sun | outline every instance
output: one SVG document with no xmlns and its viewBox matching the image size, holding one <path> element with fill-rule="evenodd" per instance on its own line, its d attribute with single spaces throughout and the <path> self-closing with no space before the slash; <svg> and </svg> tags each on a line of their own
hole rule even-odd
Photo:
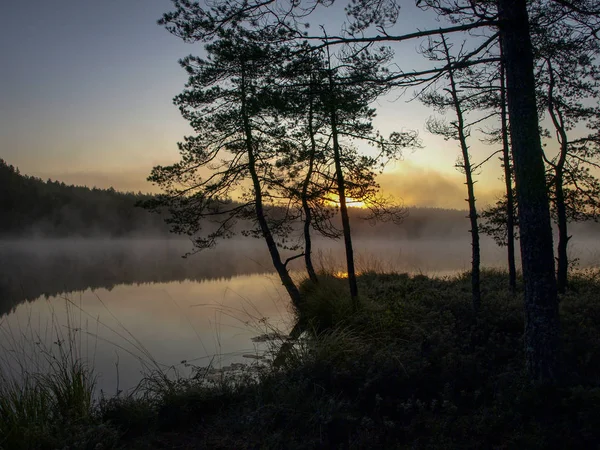
<svg viewBox="0 0 600 450">
<path fill-rule="evenodd" d="M 359 208 L 365 208 L 367 207 L 365 203 L 365 202 L 355 199 L 351 197 L 346 197 L 346 204 L 348 207 Z M 336 206 L 340 205 L 339 201 L 339 197 L 335 196 L 336 197 L 332 196 L 328 198 L 328 201 L 332 204 Z"/>
<path fill-rule="evenodd" d="M 366 206 L 365 202 L 351 198 L 352 197 L 346 197 L 346 204 L 351 207 L 362 208 L 366 208 Z"/>
</svg>

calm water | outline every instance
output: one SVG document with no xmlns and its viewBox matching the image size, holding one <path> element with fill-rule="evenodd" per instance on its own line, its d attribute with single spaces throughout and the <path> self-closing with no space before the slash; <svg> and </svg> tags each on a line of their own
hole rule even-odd
<svg viewBox="0 0 600 450">
<path fill-rule="evenodd" d="M 228 241 L 216 249 L 181 258 L 190 248 L 189 242 L 182 240 L 43 240 L 0 243 L 0 365 L 14 364 L 15 358 L 30 365 L 38 364 L 40 349 L 56 350 L 59 342 L 71 333 L 81 352 L 94 366 L 99 377 L 99 388 L 112 395 L 118 389 L 130 389 L 140 381 L 144 366 L 151 368 L 156 362 L 163 370 L 172 367 L 184 374 L 189 373 L 189 365 L 223 367 L 238 362 L 251 362 L 249 355 L 261 354 L 267 345 L 251 339 L 274 328 L 286 333 L 293 324 L 287 297 L 277 278 L 272 274 L 268 256 L 261 241 L 249 239 Z M 469 269 L 470 260 L 468 235 L 464 240 L 429 240 L 407 241 L 373 240 L 356 242 L 357 264 L 360 271 L 369 268 L 386 271 L 404 271 L 434 275 L 446 275 Z M 316 264 L 342 271 L 343 252 L 340 243 L 319 243 L 315 258 Z M 573 241 L 572 252 L 579 257 L 581 267 L 598 266 L 600 262 L 600 247 L 595 239 Z M 484 266 L 504 267 L 505 251 L 485 239 L 482 253 Z M 302 277 L 300 261 L 292 268 L 297 277 Z"/>
</svg>

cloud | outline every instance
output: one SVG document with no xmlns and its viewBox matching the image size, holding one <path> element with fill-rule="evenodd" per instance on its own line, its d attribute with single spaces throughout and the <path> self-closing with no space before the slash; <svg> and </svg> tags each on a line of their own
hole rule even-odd
<svg viewBox="0 0 600 450">
<path fill-rule="evenodd" d="M 463 177 L 460 173 L 448 174 L 432 169 L 418 166 L 406 161 L 398 163 L 398 168 L 392 172 L 386 172 L 379 176 L 378 180 L 385 195 L 392 195 L 403 200 L 406 206 L 420 206 L 461 209 L 467 209 L 467 192 Z M 488 186 L 481 182 L 476 184 L 475 190 L 478 207 L 482 207 L 494 203 L 502 194 L 502 190 L 496 185 Z"/>
</svg>

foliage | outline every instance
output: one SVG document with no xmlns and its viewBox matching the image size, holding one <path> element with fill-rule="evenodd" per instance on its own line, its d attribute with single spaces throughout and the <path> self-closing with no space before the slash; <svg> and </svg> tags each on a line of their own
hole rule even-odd
<svg viewBox="0 0 600 450">
<path fill-rule="evenodd" d="M 251 227 L 243 229 L 246 234 L 260 235 L 263 230 L 262 219 L 274 235 L 279 235 L 284 239 L 288 233 L 288 220 L 279 220 L 268 212 L 278 197 L 277 186 L 283 183 L 275 163 L 277 155 L 290 146 L 285 139 L 285 127 L 279 123 L 271 101 L 273 97 L 272 84 L 273 72 L 283 57 L 281 49 L 275 46 L 262 46 L 240 31 L 221 34 L 221 39 L 207 46 L 208 59 L 189 56 L 180 62 L 189 75 L 188 88 L 174 99 L 185 118 L 189 121 L 197 135 L 188 137 L 179 146 L 182 157 L 181 161 L 170 166 L 156 166 L 148 180 L 161 186 L 164 192 L 146 204 L 153 209 L 167 207 L 171 215 L 168 219 L 173 231 L 192 236 L 198 249 L 213 247 L 219 239 L 233 236 L 235 223 L 241 219 L 251 220 Z M 231 201 L 235 189 L 241 190 L 240 202 L 235 204 Z M 208 169 L 208 174 L 199 173 L 198 168 Z"/>
<path fill-rule="evenodd" d="M 599 149 L 598 128 L 600 113 L 600 67 L 597 59 L 600 43 L 591 28 L 598 23 L 598 17 L 589 16 L 583 24 L 572 18 L 564 18 L 564 7 L 556 5 L 545 7 L 538 5 L 534 9 L 532 21 L 535 32 L 537 99 L 540 112 L 549 119 L 551 130 L 545 129 L 543 133 L 549 141 L 551 136 L 555 136 L 555 142 L 546 143 L 546 161 L 548 173 L 548 183 L 554 216 L 558 216 L 561 207 L 566 208 L 564 220 L 575 221 L 597 216 L 599 205 L 597 198 L 600 192 L 600 183 L 590 170 L 598 166 Z"/>
<path fill-rule="evenodd" d="M 502 199 L 498 200 L 495 204 L 490 206 L 482 211 L 481 215 L 482 219 L 481 231 L 489 235 L 493 238 L 497 245 L 503 247 L 508 245 L 507 212 L 507 198 L 505 194 Z M 515 220 L 515 239 L 518 239 L 518 216 L 516 212 L 517 208 L 516 198 L 513 201 L 513 216 Z"/>
</svg>

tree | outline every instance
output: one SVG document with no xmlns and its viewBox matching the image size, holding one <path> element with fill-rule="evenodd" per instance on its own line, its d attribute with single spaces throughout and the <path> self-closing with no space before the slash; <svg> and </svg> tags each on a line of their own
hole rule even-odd
<svg viewBox="0 0 600 450">
<path fill-rule="evenodd" d="M 424 7 L 433 9 L 457 25 L 446 29 L 445 33 L 491 25 L 498 28 L 502 50 L 501 54 L 506 74 L 506 91 L 519 211 L 521 255 L 525 288 L 525 337 L 526 363 L 530 380 L 544 384 L 554 384 L 559 377 L 559 337 L 560 333 L 550 214 L 546 189 L 542 149 L 539 131 L 534 73 L 534 61 L 529 20 L 526 1 L 518 0 L 498 0 L 494 2 L 419 0 L 418 4 L 425 3 Z M 493 36 L 456 63 L 464 65 L 471 61 L 480 65 L 483 60 L 473 61 L 473 56 L 481 52 L 486 52 L 496 36 Z M 413 36 L 386 37 L 397 41 Z M 421 37 L 434 30 L 428 30 L 418 33 Z M 445 70 L 452 68 L 446 65 Z"/>
<path fill-rule="evenodd" d="M 557 287 L 559 292 L 565 292 L 568 270 L 567 245 L 570 238 L 567 227 L 569 221 L 595 218 L 597 212 L 598 182 L 586 168 L 595 167 L 598 153 L 594 147 L 594 134 L 582 137 L 569 136 L 574 128 L 585 125 L 594 130 L 593 122 L 598 113 L 598 106 L 591 104 L 598 99 L 598 70 L 591 55 L 598 54 L 598 41 L 593 35 L 593 31 L 588 29 L 589 21 L 578 23 L 570 18 L 564 19 L 567 12 L 563 5 L 538 2 L 531 9 L 532 19 L 534 54 L 536 65 L 536 79 L 538 110 L 549 117 L 553 132 L 544 129 L 544 137 L 548 138 L 554 134 L 559 148 L 556 153 L 552 154 L 553 147 L 547 147 L 544 152 L 544 159 L 546 163 L 548 188 L 552 216 L 558 227 L 557 266 Z M 493 207 L 486 215 L 489 219 L 489 232 L 500 231 L 497 225 L 510 216 Z M 503 225 L 502 233 L 507 233 Z M 580 152 L 582 146 L 587 149 Z"/>
<path fill-rule="evenodd" d="M 431 118 L 427 124 L 428 131 L 443 136 L 445 140 L 453 140 L 458 141 L 461 151 L 460 161 L 456 166 L 465 174 L 467 190 L 467 198 L 469 213 L 472 254 L 471 279 L 472 289 L 472 302 L 474 311 L 478 312 L 481 302 L 480 275 L 480 253 L 479 228 L 474 185 L 474 173 L 475 167 L 472 163 L 469 151 L 468 139 L 471 134 L 471 123 L 467 120 L 466 115 L 469 110 L 478 109 L 478 99 L 479 92 L 473 92 L 473 89 L 467 89 L 465 94 L 460 82 L 470 78 L 478 78 L 471 68 L 465 69 L 466 74 L 461 73 L 460 69 L 449 69 L 447 73 L 448 86 L 441 88 L 436 84 L 432 85 L 429 90 L 420 97 L 424 104 L 431 106 L 443 114 L 448 109 L 453 109 L 457 119 L 447 123 L 442 120 Z M 443 34 L 439 40 L 430 40 L 425 53 L 430 60 L 445 61 L 451 67 L 453 58 L 450 52 L 450 47 Z M 478 123 L 483 119 L 477 118 L 474 123 Z M 462 54 L 456 57 L 461 58 Z"/>
<path fill-rule="evenodd" d="M 401 79 L 415 83 L 432 82 L 448 70 L 499 61 L 499 55 L 489 54 L 500 36 L 506 76 L 506 89 L 521 231 L 521 252 L 525 290 L 525 305 L 526 315 L 525 342 L 528 374 L 533 381 L 541 383 L 554 383 L 558 377 L 559 324 L 551 226 L 537 111 L 530 24 L 526 2 L 522 0 L 491 0 L 476 2 L 469 0 L 416 0 L 416 6 L 433 11 L 450 22 L 449 26 L 417 31 L 400 35 L 392 35 L 387 31 L 395 22 L 398 7 L 394 1 L 372 2 L 368 0 L 355 0 L 349 10 L 352 22 L 346 29 L 347 33 L 327 39 L 323 47 L 340 44 L 369 46 L 376 42 L 399 42 L 436 35 L 482 30 L 479 40 L 474 39 L 472 50 L 466 52 L 464 58 L 453 63 L 418 71 L 400 71 L 390 76 L 388 80 Z M 309 35 L 299 27 L 305 18 L 320 2 L 294 2 L 284 5 L 285 11 L 274 7 L 275 1 L 257 2 L 237 1 L 217 3 L 205 10 L 197 3 L 182 0 L 175 2 L 179 9 L 168 18 L 176 21 L 187 15 L 206 25 L 200 33 L 208 37 L 217 30 L 242 22 L 266 28 L 279 27 L 291 30 L 293 36 L 318 40 L 324 37 Z M 559 5 L 563 10 L 562 20 L 573 20 L 597 31 L 589 22 L 599 13 L 595 0 L 540 0 L 540 4 Z M 367 35 L 375 27 L 377 34 Z M 492 30 L 491 36 L 486 34 L 485 30 Z"/>
<path fill-rule="evenodd" d="M 535 91 L 533 56 L 526 3 L 518 0 L 498 0 L 498 8 L 502 41 L 502 52 L 506 73 L 507 99 L 517 191 L 522 265 L 525 288 L 525 345 L 527 369 L 532 380 L 543 384 L 556 382 L 559 377 L 559 338 L 560 332 L 550 216 L 546 186 Z"/>
<path fill-rule="evenodd" d="M 364 53 L 360 59 L 344 59 L 344 55 L 339 56 L 338 66 L 334 66 L 332 56 L 328 49 L 324 55 L 322 50 L 313 51 L 311 57 L 321 61 L 314 66 L 316 72 L 311 81 L 320 80 L 320 84 L 313 84 L 311 94 L 317 94 L 316 102 L 311 98 L 308 130 L 312 157 L 316 148 L 315 129 L 311 126 L 316 116 L 322 141 L 320 156 L 322 163 L 318 174 L 321 178 L 320 182 L 314 183 L 318 192 L 326 192 L 328 187 L 333 187 L 338 200 L 346 255 L 346 264 L 351 297 L 356 305 L 358 292 L 354 262 L 350 221 L 347 204 L 347 197 L 362 201 L 372 212 L 372 219 L 397 219 L 402 217 L 402 211 L 390 207 L 389 203 L 377 197 L 378 185 L 375 179 L 375 169 L 383 167 L 388 160 L 399 157 L 404 148 L 418 146 L 418 135 L 410 131 L 392 133 L 389 138 L 383 138 L 372 126 L 375 110 L 368 105 L 387 89 L 387 85 L 379 83 L 382 66 L 390 57 L 386 49 L 375 52 Z M 377 156 L 360 155 L 350 144 L 354 141 L 365 141 L 376 148 Z M 308 172 L 315 173 L 311 163 L 304 183 L 310 182 Z"/>
<path fill-rule="evenodd" d="M 358 291 L 355 267 L 349 216 L 346 201 L 346 183 L 344 173 L 342 167 L 342 151 L 340 143 L 340 135 L 338 127 L 338 114 L 339 105 L 342 101 L 338 92 L 338 84 L 335 80 L 336 75 L 331 63 L 331 57 L 328 51 L 327 66 L 328 96 L 325 102 L 328 110 L 331 130 L 333 153 L 337 190 L 340 208 L 345 249 L 346 253 L 346 261 L 351 298 L 356 306 Z"/>
<path fill-rule="evenodd" d="M 173 166 L 155 168 L 150 179 L 167 190 L 152 206 L 169 208 L 173 230 L 194 236 L 198 249 L 214 246 L 218 239 L 232 236 L 238 219 L 255 221 L 256 228 L 242 231 L 265 239 L 276 270 L 294 302 L 299 302 L 299 294 L 287 271 L 287 262 L 304 255 L 309 276 L 316 281 L 316 274 L 310 258 L 311 248 L 310 228 L 332 235 L 324 205 L 324 198 L 334 186 L 339 198 L 352 298 L 356 300 L 357 292 L 348 215 L 345 207 L 346 194 L 360 199 L 372 196 L 377 189 L 373 170 L 380 165 L 383 157 L 392 157 L 416 138 L 410 133 L 394 133 L 387 141 L 372 130 L 374 110 L 368 106 L 381 89 L 377 84 L 360 85 L 365 76 L 375 77 L 387 54 L 362 59 L 354 64 L 344 64 L 342 70 L 332 66 L 331 60 L 302 44 L 294 46 L 286 37 L 286 31 L 265 29 L 260 33 L 251 32 L 242 27 L 233 26 L 219 31 L 217 39 L 207 45 L 208 60 L 188 56 L 181 63 L 190 75 L 188 89 L 175 100 L 198 134 L 180 145 L 183 161 Z M 278 246 L 296 249 L 300 246 L 286 244 L 296 222 L 303 215 L 304 252 L 283 261 Z M 377 145 L 382 157 L 359 157 L 343 139 L 364 139 Z M 185 22 L 178 22 L 169 30 L 186 40 L 195 40 L 192 28 Z M 253 187 L 245 192 L 241 203 L 232 202 L 232 195 L 243 186 L 246 178 Z M 217 226 L 205 236 L 198 235 L 208 218 Z M 197 174 L 200 168 L 210 169 L 213 173 L 204 179 Z M 299 79 L 291 76 L 293 69 L 302 67 Z M 333 180 L 329 171 L 333 165 Z"/>
<path fill-rule="evenodd" d="M 319 71 L 310 70 L 309 74 L 308 105 L 308 112 L 306 132 L 309 138 L 308 166 L 302 183 L 301 194 L 302 207 L 305 215 L 303 228 L 305 248 L 305 265 L 311 281 L 317 284 L 318 280 L 311 258 L 312 252 L 312 244 L 310 231 L 313 220 L 313 212 L 314 206 L 311 208 L 310 199 L 315 205 L 315 201 L 322 211 L 323 202 L 319 201 L 321 196 L 321 190 L 315 195 L 314 191 L 309 191 L 314 174 L 318 148 L 317 143 L 315 125 L 314 121 L 315 115 L 315 103 L 318 84 Z M 329 220 L 328 215 L 321 214 L 321 217 L 325 216 Z"/>
<path fill-rule="evenodd" d="M 280 187 L 286 191 L 288 199 L 300 202 L 303 227 L 304 253 L 305 266 L 310 280 L 314 283 L 318 283 L 318 279 L 312 260 L 312 244 L 311 229 L 313 228 L 328 237 L 338 237 L 337 231 L 331 222 L 332 210 L 326 206 L 324 198 L 329 188 L 315 180 L 325 156 L 322 151 L 323 144 L 318 137 L 319 129 L 324 126 L 318 115 L 318 92 L 323 77 L 319 59 L 307 52 L 292 57 L 284 66 L 279 74 L 282 82 L 278 91 L 278 110 L 287 121 L 290 136 L 293 144 L 276 162 L 277 167 L 285 173 L 284 179 L 290 180 Z"/>
<path fill-rule="evenodd" d="M 499 112 L 500 126 L 487 132 L 488 137 L 484 140 L 489 144 L 501 144 L 502 148 L 501 164 L 503 169 L 503 179 L 505 186 L 505 194 L 495 204 L 484 209 L 481 214 L 482 220 L 481 231 L 491 236 L 499 246 L 507 246 L 507 259 L 509 275 L 509 289 L 514 294 L 516 290 L 516 272 L 515 249 L 516 229 L 518 222 L 516 215 L 516 202 L 513 185 L 514 175 L 510 145 L 506 99 L 506 89 L 504 65 L 501 61 L 499 67 L 499 93 L 491 92 L 488 101 L 490 107 L 494 108 Z"/>
<path fill-rule="evenodd" d="M 265 241 L 275 269 L 293 302 L 300 303 L 300 294 L 287 269 L 287 263 L 294 258 L 282 259 L 276 237 L 284 238 L 289 234 L 290 210 L 278 202 L 277 191 L 282 184 L 281 175 L 276 169 L 275 159 L 291 146 L 285 136 L 285 127 L 278 123 L 277 112 L 273 102 L 272 89 L 274 72 L 282 61 L 284 48 L 255 41 L 241 29 L 222 31 L 219 40 L 206 46 L 207 59 L 189 56 L 180 61 L 190 76 L 186 90 L 175 98 L 176 103 L 198 135 L 186 138 L 179 146 L 182 160 L 170 166 L 156 166 L 148 180 L 161 186 L 166 191 L 148 205 L 155 209 L 167 207 L 171 215 L 170 221 L 174 231 L 194 236 L 194 243 L 198 249 L 213 247 L 219 239 L 232 236 L 239 219 L 249 221 L 253 226 L 242 231 L 246 234 L 261 236 Z M 204 236 L 198 235 L 206 221 L 214 225 Z M 240 201 L 232 202 L 232 197 L 238 189 L 243 192 Z M 199 174 L 200 169 L 208 169 L 210 174 L 204 177 Z M 277 216 L 278 208 L 283 207 L 282 219 Z"/>
<path fill-rule="evenodd" d="M 506 240 L 509 275 L 509 288 L 513 294 L 516 290 L 516 274 L 515 251 L 515 230 L 516 224 L 515 215 L 515 205 L 513 189 L 513 179 L 512 160 L 509 147 L 508 124 L 507 106 L 506 97 L 506 79 L 505 75 L 504 62 L 502 61 L 500 65 L 501 69 L 500 74 L 500 80 L 501 84 L 500 88 L 501 122 L 502 160 L 502 164 L 504 172 L 504 176 L 506 195 L 506 204 L 505 208 L 506 220 Z"/>
<path fill-rule="evenodd" d="M 557 284 L 559 292 L 564 293 L 567 286 L 568 266 L 567 248 L 570 237 L 568 231 L 568 221 L 597 217 L 599 198 L 598 181 L 586 168 L 597 166 L 599 155 L 597 141 L 594 137 L 598 130 L 594 130 L 590 135 L 581 137 L 581 132 L 576 132 L 575 127 L 595 129 L 594 123 L 600 116 L 600 67 L 595 59 L 600 49 L 600 42 L 588 28 L 589 22 L 584 26 L 570 21 L 554 20 L 564 14 L 564 7 L 556 7 L 539 14 L 537 26 L 540 30 L 536 37 L 538 108 L 549 116 L 554 133 L 546 131 L 547 136 L 555 134 L 559 149 L 553 157 L 548 151 L 544 156 L 548 169 L 548 178 L 553 211 L 558 229 L 557 264 Z"/>
<path fill-rule="evenodd" d="M 495 2 L 442 2 L 433 0 L 426 1 L 427 5 L 456 21 L 477 22 L 495 15 L 493 6 L 497 7 L 497 17 L 502 59 L 506 73 L 506 90 L 517 192 L 522 264 L 525 287 L 525 348 L 527 369 L 531 380 L 543 384 L 553 384 L 559 379 L 559 341 L 560 331 L 550 215 L 545 179 L 543 155 L 539 129 L 534 72 L 534 58 L 531 40 L 530 24 L 526 2 L 519 0 L 499 0 Z"/>
</svg>

